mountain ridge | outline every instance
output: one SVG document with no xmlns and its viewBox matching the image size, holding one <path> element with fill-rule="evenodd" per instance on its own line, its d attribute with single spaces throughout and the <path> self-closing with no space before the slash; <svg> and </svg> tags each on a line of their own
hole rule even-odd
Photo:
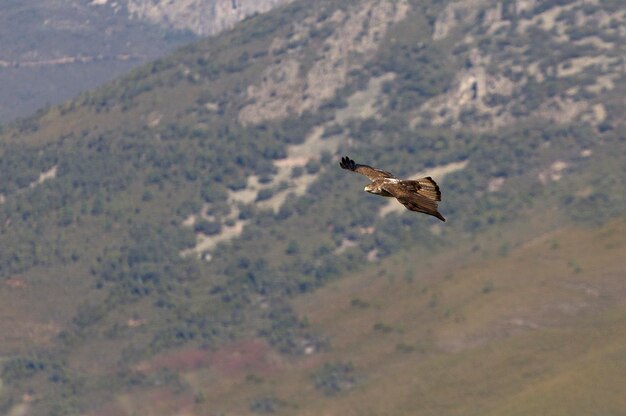
<svg viewBox="0 0 626 416">
<path fill-rule="evenodd" d="M 0 104 L 0 121 L 7 122 L 19 117 L 24 117 L 42 107 L 70 99 L 84 90 L 91 89 L 127 72 L 132 68 L 142 65 L 202 36 L 214 35 L 225 30 L 254 13 L 262 13 L 287 2 L 280 0 L 241 1 L 234 9 L 232 1 L 202 0 L 181 3 L 142 1 L 98 1 L 76 0 L 65 2 L 54 0 L 44 3 L 32 0 L 21 1 L 7 0 L 2 7 L 0 35 L 5 41 L 0 49 L 0 83 L 3 87 L 0 102 L 12 104 Z"/>
</svg>

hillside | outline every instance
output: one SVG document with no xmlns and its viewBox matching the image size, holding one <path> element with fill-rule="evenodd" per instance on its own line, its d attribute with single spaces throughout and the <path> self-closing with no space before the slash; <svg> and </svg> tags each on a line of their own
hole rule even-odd
<svg viewBox="0 0 626 416">
<path fill-rule="evenodd" d="M 86 90 L 94 88 L 123 74 L 136 67 L 172 52 L 175 48 L 200 36 L 213 35 L 227 29 L 251 14 L 265 12 L 286 2 L 282 0 L 258 0 L 252 1 L 212 0 L 182 1 L 122 0 L 117 1 L 99 0 L 4 0 L 0 6 L 0 38 L 4 39 L 0 46 L 0 122 L 6 122 L 29 115 L 45 105 L 56 104 L 73 97 Z"/>
<path fill-rule="evenodd" d="M 619 414 L 624 396 L 611 386 L 623 385 L 623 261 L 626 167 L 624 127 L 624 8 L 619 1 L 456 1 L 329 0 L 318 2 L 296 2 L 247 20 L 230 31 L 184 48 L 80 97 L 4 127 L 0 142 L 0 354 L 2 364 L 0 410 L 17 414 L 260 414 L 588 414 L 589 397 L 600 397 L 604 414 Z M 445 225 L 362 192 L 364 178 L 341 171 L 336 163 L 342 154 L 403 176 L 432 175 L 442 187 Z M 600 384 L 587 382 L 601 374 L 609 374 Z"/>
<path fill-rule="evenodd" d="M 294 302 L 298 313 L 307 317 L 310 327 L 329 336 L 332 349 L 296 362 L 274 359 L 268 352 L 258 360 L 266 366 L 247 367 L 259 380 L 230 371 L 231 381 L 222 389 L 203 389 L 202 378 L 226 370 L 214 365 L 183 369 L 184 380 L 205 394 L 206 404 L 198 408 L 237 414 L 272 403 L 276 414 L 471 415 L 527 415 L 541 413 L 565 415 L 581 415 L 600 411 L 604 414 L 621 414 L 625 403 L 619 387 L 624 379 L 624 321 L 626 317 L 622 299 L 626 289 L 623 279 L 624 261 L 618 257 L 625 245 L 623 219 L 596 231 L 569 229 L 547 234 L 502 254 L 464 262 L 465 249 L 457 250 L 455 256 L 444 252 L 431 261 L 432 266 L 423 271 L 409 265 L 409 259 L 422 257 L 419 252 L 408 251 L 393 256 L 362 274 L 348 276 Z M 600 243 L 604 249 L 602 254 L 588 252 L 588 247 Z M 342 372 L 339 365 L 350 366 L 350 371 Z M 520 264 L 525 265 L 520 276 Z"/>
</svg>

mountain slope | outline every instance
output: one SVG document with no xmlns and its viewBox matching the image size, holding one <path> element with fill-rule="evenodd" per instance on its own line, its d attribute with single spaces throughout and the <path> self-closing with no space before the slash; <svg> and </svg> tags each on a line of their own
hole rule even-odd
<svg viewBox="0 0 626 416">
<path fill-rule="evenodd" d="M 527 345 L 559 345 L 595 315 L 611 333 L 611 313 L 619 314 L 621 303 L 586 293 L 619 293 L 620 239 L 593 227 L 624 216 L 623 73 L 618 64 L 622 33 L 615 29 L 625 17 L 618 3 L 552 2 L 513 10 L 509 2 L 479 2 L 464 22 L 455 20 L 469 2 L 353 1 L 298 2 L 246 21 L 232 31 L 177 51 L 97 90 L 5 127 L 0 144 L 1 303 L 0 315 L 3 392 L 2 410 L 25 406 L 35 414 L 114 414 L 222 411 L 303 413 L 324 409 L 362 409 L 358 403 L 368 389 L 393 390 L 391 368 L 405 367 L 421 373 L 442 365 L 464 375 L 477 359 L 501 353 L 492 370 L 503 376 L 527 364 L 511 362 L 515 352 Z M 443 226 L 424 216 L 388 208 L 387 201 L 362 193 L 363 178 L 340 171 L 335 161 L 344 154 L 403 176 L 431 174 L 443 189 L 442 213 L 450 220 Z M 452 397 L 448 403 L 420 407 L 423 413 L 513 411 L 524 397 L 487 383 L 467 397 L 460 385 L 443 389 L 453 377 L 439 372 L 441 384 L 407 384 Z M 549 45 L 561 51 L 560 41 L 590 62 L 601 53 L 610 63 L 583 65 L 561 77 L 553 71 L 571 61 L 571 55 L 549 57 L 534 48 Z M 412 389 L 399 391 L 397 401 L 378 400 L 381 412 L 415 415 Z M 604 362 L 581 347 L 570 353 L 593 374 Z M 524 243 L 561 228 L 564 234 L 536 252 Z M 577 16 L 597 16 L 595 32 L 584 32 Z M 563 376 L 563 387 L 574 383 L 564 367 L 538 376 Z M 611 87 L 596 89 L 582 77 L 611 79 Z M 558 253 L 531 267 L 524 266 L 547 248 Z M 521 388 L 538 379 L 511 376 L 507 385 Z M 548 410 L 559 404 L 540 398 L 545 390 L 527 392 Z M 555 288 L 543 286 L 550 277 L 574 275 Z M 596 238 L 588 265 L 578 252 Z M 552 13 L 563 29 L 541 26 Z M 505 395 L 496 402 L 484 399 L 492 388 Z M 571 239 L 574 248 L 565 255 L 557 250 Z M 520 47 L 532 35 L 544 41 Z M 523 273 L 536 271 L 538 278 L 525 281 Z M 568 228 L 572 223 L 587 227 L 585 233 Z M 595 259 L 612 266 L 605 275 Z M 520 308 L 500 319 L 509 304 Z M 555 360 L 550 348 L 539 360 Z M 425 328 L 414 326 L 424 313 Z M 572 117 L 563 102 L 577 108 Z M 536 303 L 545 295 L 547 310 Z"/>
<path fill-rule="evenodd" d="M 7 122 L 25 116 L 46 105 L 59 103 L 113 79 L 134 68 L 173 51 L 176 47 L 202 36 L 213 35 L 225 30 L 254 13 L 262 13 L 287 2 L 282 0 L 257 0 L 253 2 L 244 1 L 218 0 L 176 2 L 84 0 L 60 1 L 6 0 L 0 7 L 0 36 L 3 40 L 0 51 L 0 122 Z"/>
</svg>

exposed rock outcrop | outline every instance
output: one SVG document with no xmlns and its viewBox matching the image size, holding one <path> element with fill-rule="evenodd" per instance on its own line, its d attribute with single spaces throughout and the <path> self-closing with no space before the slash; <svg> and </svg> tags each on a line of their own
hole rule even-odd
<svg viewBox="0 0 626 416">
<path fill-rule="evenodd" d="M 350 71 L 362 67 L 377 50 L 379 44 L 391 24 L 398 22 L 405 18 L 410 7 L 407 1 L 371 0 L 360 4 L 359 9 L 348 14 L 339 10 L 329 18 L 335 30 L 324 42 L 321 55 L 304 75 L 301 70 L 301 58 L 299 50 L 290 51 L 285 58 L 267 68 L 259 85 L 249 86 L 247 93 L 250 103 L 240 111 L 240 120 L 244 123 L 252 123 L 284 117 L 291 113 L 300 115 L 303 111 L 315 109 L 324 101 L 332 98 L 338 89 L 345 85 Z M 321 29 L 325 23 L 316 19 L 296 25 L 292 37 L 301 37 L 314 29 Z M 283 44 L 285 40 L 278 39 L 273 43 L 278 46 Z"/>
<path fill-rule="evenodd" d="M 288 3 L 294 0 L 179 0 L 174 2 L 167 0 L 128 0 L 127 8 L 131 15 L 136 18 L 182 30 L 189 30 L 200 36 L 212 35 L 230 28 L 245 18 L 255 13 L 264 13 L 280 5 Z"/>
</svg>

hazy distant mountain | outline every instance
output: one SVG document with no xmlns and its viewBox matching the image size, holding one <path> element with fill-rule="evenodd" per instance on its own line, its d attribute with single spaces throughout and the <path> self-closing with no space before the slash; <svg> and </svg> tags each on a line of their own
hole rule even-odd
<svg viewBox="0 0 626 416">
<path fill-rule="evenodd" d="M 301 0 L 248 19 L 227 32 L 194 43 L 64 103 L 3 126 L 0 139 L 0 413 L 44 415 L 220 414 L 343 415 L 436 415 L 621 414 L 624 409 L 626 300 L 623 250 L 626 245 L 625 12 L 622 0 L 527 0 Z M 359 190 L 368 180 L 338 168 L 342 154 L 405 177 L 431 175 L 440 186 L 445 224 Z M 122 2 L 118 12 L 159 22 L 169 3 L 149 2 L 129 13 Z M 82 6 L 114 14 L 113 2 Z M 45 58 L 54 48 L 35 47 Z"/>
<path fill-rule="evenodd" d="M 201 36 L 218 33 L 253 13 L 266 11 L 287 0 L 245 1 L 228 0 L 160 2 L 135 0 L 123 1 L 93 0 L 5 0 L 0 6 L 0 122 L 26 116 L 48 103 L 58 103 L 116 77 L 133 67 L 163 55 L 177 46 Z"/>
</svg>

